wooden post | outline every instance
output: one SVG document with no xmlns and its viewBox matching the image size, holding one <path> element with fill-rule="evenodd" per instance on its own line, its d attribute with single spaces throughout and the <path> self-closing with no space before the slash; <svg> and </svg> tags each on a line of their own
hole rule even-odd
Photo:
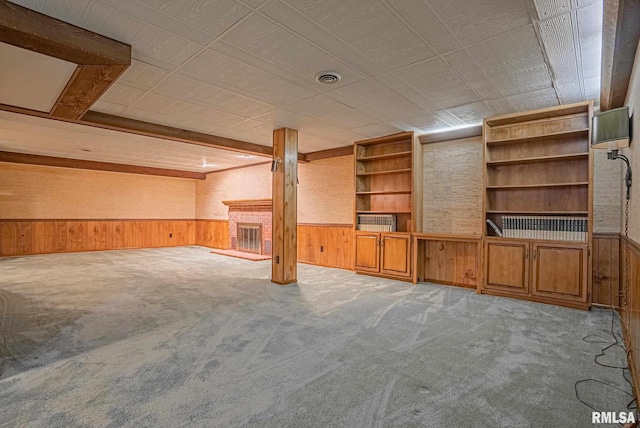
<svg viewBox="0 0 640 428">
<path fill-rule="evenodd" d="M 272 229 L 272 282 L 282 285 L 297 282 L 297 177 L 298 147 L 298 134 L 296 130 L 282 128 L 273 131 L 273 158 L 277 163 L 277 168 L 273 175 L 272 198 L 273 202 Z"/>
</svg>

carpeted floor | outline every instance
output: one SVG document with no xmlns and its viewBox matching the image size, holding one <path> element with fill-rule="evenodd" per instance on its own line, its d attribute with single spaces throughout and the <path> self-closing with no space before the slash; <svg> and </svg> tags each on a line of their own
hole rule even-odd
<svg viewBox="0 0 640 428">
<path fill-rule="evenodd" d="M 606 337 L 612 314 L 605 310 L 581 311 L 477 294 L 467 289 L 429 284 L 413 284 L 358 275 L 348 271 L 299 264 L 299 284 L 285 287 L 270 284 L 270 262 L 253 262 L 216 255 L 201 247 L 62 254 L 0 259 L 0 426 L 91 427 L 164 427 L 187 426 L 324 427 L 412 426 L 441 427 L 592 427 L 590 409 L 575 398 L 574 383 L 590 377 L 612 385 L 589 381 L 577 385 L 581 398 L 601 411 L 622 411 L 632 398 L 612 386 L 630 390 L 621 370 L 596 366 L 593 358 L 605 344 L 582 340 L 589 333 Z M 609 365 L 624 364 L 624 349 L 615 346 L 598 360 Z"/>
</svg>

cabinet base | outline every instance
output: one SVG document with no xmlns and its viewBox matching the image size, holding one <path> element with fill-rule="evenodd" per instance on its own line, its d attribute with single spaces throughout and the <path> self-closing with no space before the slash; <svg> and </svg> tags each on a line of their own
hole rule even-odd
<svg viewBox="0 0 640 428">
<path fill-rule="evenodd" d="M 361 271 L 355 270 L 356 274 L 363 275 L 372 276 L 390 279 L 403 281 L 408 282 L 412 282 L 412 278 L 409 276 L 410 277 L 402 276 L 396 276 L 384 274 L 365 271 Z"/>
<path fill-rule="evenodd" d="M 592 306 L 588 303 L 567 301 L 563 300 L 527 295 L 519 295 L 506 292 L 502 292 L 495 290 L 482 289 L 479 290 L 480 294 L 484 294 L 502 297 L 512 298 L 521 300 L 530 301 L 558 306 L 568 307 L 569 308 L 583 310 L 590 310 Z"/>
</svg>

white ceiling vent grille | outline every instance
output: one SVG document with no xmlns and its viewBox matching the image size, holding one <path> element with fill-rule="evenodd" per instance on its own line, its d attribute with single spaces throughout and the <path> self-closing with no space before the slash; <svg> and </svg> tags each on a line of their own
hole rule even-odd
<svg viewBox="0 0 640 428">
<path fill-rule="evenodd" d="M 342 75 L 340 73 L 333 71 L 322 71 L 318 73 L 317 73 L 315 77 L 318 82 L 326 84 L 333 84 L 338 82 L 342 79 Z"/>
</svg>

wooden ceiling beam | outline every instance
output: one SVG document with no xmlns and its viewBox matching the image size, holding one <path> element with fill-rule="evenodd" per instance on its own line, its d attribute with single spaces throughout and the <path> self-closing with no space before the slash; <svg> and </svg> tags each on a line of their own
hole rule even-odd
<svg viewBox="0 0 640 428">
<path fill-rule="evenodd" d="M 4 0 L 0 0 L 0 41 L 21 48 L 77 64 L 77 68 L 50 112 L 51 116 L 69 119 L 80 119 L 117 78 L 128 68 L 131 62 L 131 46 L 75 26 Z"/>
<path fill-rule="evenodd" d="M 640 2 L 636 0 L 605 0 L 603 13 L 604 17 L 603 22 L 602 56 L 601 71 L 601 86 L 600 109 L 604 111 L 623 106 L 625 102 L 632 70 L 640 36 Z"/>
<path fill-rule="evenodd" d="M 354 155 L 354 146 L 352 145 L 324 150 L 307 153 L 305 155 L 305 159 L 309 162 L 330 158 L 350 155 Z"/>
<path fill-rule="evenodd" d="M 20 153 L 0 151 L 0 162 L 14 163 L 45 166 L 102 171 L 137 174 L 201 180 L 206 180 L 206 175 L 203 173 L 187 171 L 122 164 L 63 158 Z"/>
</svg>

